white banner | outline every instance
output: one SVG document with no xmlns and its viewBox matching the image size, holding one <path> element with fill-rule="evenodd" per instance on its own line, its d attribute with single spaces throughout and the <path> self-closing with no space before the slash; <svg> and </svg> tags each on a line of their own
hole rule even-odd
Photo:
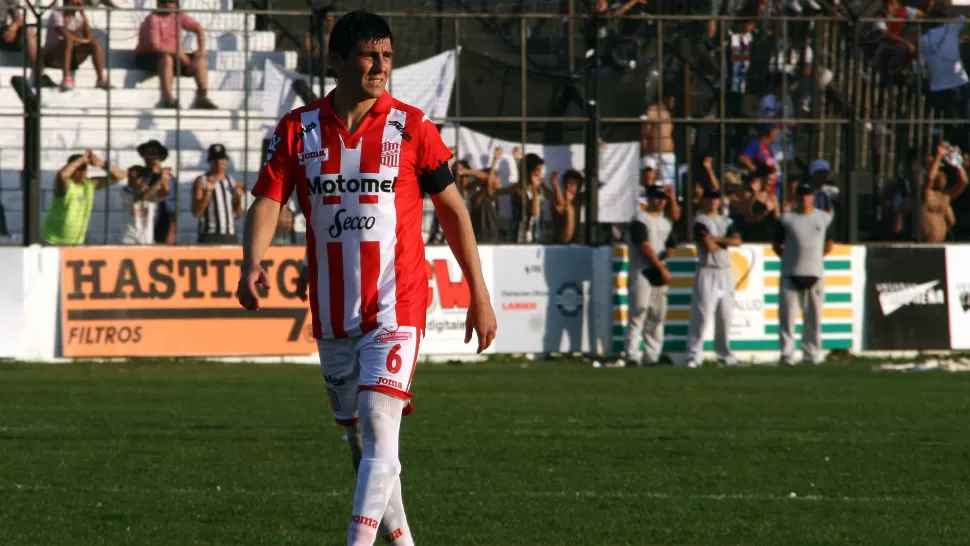
<svg viewBox="0 0 970 546">
<path fill-rule="evenodd" d="M 0 358 L 20 358 L 24 355 L 27 336 L 25 320 L 26 293 L 25 284 L 24 255 L 25 249 L 21 247 L 0 247 L 0 263 L 4 264 L 0 271 L 0 307 L 3 311 L 0 321 Z"/>
<path fill-rule="evenodd" d="M 590 347 L 591 299 L 594 248 L 578 246 L 493 246 L 495 285 L 492 297 L 495 302 L 495 311 L 502 332 L 496 339 L 496 351 L 503 353 L 588 352 Z"/>
<path fill-rule="evenodd" d="M 970 247 L 955 245 L 946 247 L 946 261 L 947 293 L 951 349 L 961 350 L 970 349 Z"/>
<path fill-rule="evenodd" d="M 639 142 L 610 143 L 600 147 L 599 221 L 603 223 L 628 223 L 634 216 L 639 184 L 640 146 Z M 493 149 L 501 146 L 504 153 L 497 168 L 504 186 L 519 182 L 512 154 L 512 148 L 522 147 L 522 143 L 502 140 L 462 127 L 459 134 L 453 125 L 445 125 L 440 133 L 446 145 L 457 149 L 459 158 L 468 161 L 473 169 L 489 169 Z M 551 172 L 562 173 L 572 168 L 583 173 L 585 166 L 585 148 L 583 144 L 561 145 L 548 145 L 527 143 L 522 154 L 535 153 L 544 160 L 546 179 Z M 500 214 L 504 217 L 511 217 L 511 197 L 503 196 L 500 200 Z"/>
<path fill-rule="evenodd" d="M 431 303 L 428 309 L 426 337 L 421 342 L 420 353 L 431 355 L 454 355 L 475 354 L 477 347 L 477 337 L 468 344 L 464 344 L 466 314 L 470 303 L 470 294 L 468 285 L 450 249 L 446 246 L 432 246 L 425 249 L 426 264 L 429 271 L 429 294 Z M 480 247 L 479 252 L 485 281 L 494 300 L 493 252 L 491 247 Z M 515 332 L 501 331 L 497 335 L 515 335 Z M 485 352 L 495 352 L 495 344 Z"/>
<path fill-rule="evenodd" d="M 439 119 L 447 116 L 455 78 L 455 57 L 458 50 L 450 50 L 419 62 L 394 69 L 387 88 L 394 98 L 420 109 L 430 118 Z M 262 108 L 264 116 L 278 119 L 297 106 L 298 98 L 292 88 L 293 82 L 300 79 L 309 80 L 307 76 L 287 69 L 268 60 L 265 64 L 265 73 Z M 313 91 L 319 96 L 323 96 L 335 87 L 335 81 L 327 77 L 322 94 L 317 83 Z M 268 128 L 267 137 L 276 126 Z"/>
</svg>

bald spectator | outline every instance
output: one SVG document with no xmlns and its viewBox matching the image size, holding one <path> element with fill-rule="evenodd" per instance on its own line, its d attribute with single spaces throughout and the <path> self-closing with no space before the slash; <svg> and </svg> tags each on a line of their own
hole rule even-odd
<svg viewBox="0 0 970 546">
<path fill-rule="evenodd" d="M 179 62 L 181 74 L 194 77 L 197 85 L 197 90 L 193 108 L 202 109 L 215 109 L 219 108 L 207 97 L 208 72 L 207 67 L 205 30 L 200 23 L 186 13 L 171 11 L 178 8 L 178 0 L 157 0 L 158 11 L 149 14 L 141 24 L 136 52 L 135 64 L 138 69 L 150 72 L 160 76 L 161 100 L 159 107 L 176 109 L 180 107 L 179 100 L 172 94 L 176 63 Z M 198 40 L 198 49 L 190 54 L 182 49 L 180 31 L 194 32 Z"/>
</svg>

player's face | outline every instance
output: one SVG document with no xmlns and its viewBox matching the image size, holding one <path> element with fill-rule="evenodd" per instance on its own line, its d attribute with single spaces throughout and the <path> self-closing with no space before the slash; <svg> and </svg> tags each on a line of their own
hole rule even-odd
<svg viewBox="0 0 970 546">
<path fill-rule="evenodd" d="M 720 204 L 720 198 L 714 197 L 710 197 L 703 199 L 702 205 L 704 213 L 709 213 L 713 212 L 717 210 Z"/>
<path fill-rule="evenodd" d="M 384 92 L 391 72 L 393 56 L 393 48 L 389 38 L 377 41 L 362 41 L 350 51 L 347 59 L 341 59 L 336 55 L 335 71 L 338 75 L 339 85 L 352 87 L 359 86 L 359 92 L 363 97 L 372 98 L 379 98 Z"/>
<path fill-rule="evenodd" d="M 648 208 L 655 211 L 659 210 L 663 210 L 666 206 L 666 199 L 659 197 L 648 197 Z"/>
</svg>

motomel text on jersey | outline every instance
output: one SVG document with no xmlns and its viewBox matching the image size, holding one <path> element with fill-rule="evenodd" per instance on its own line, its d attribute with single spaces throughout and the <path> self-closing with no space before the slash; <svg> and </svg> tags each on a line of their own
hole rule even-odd
<svg viewBox="0 0 970 546">
<path fill-rule="evenodd" d="M 309 195 L 328 194 L 357 193 L 394 193 L 397 180 L 397 176 L 392 180 L 382 180 L 371 178 L 345 178 L 341 175 L 337 175 L 337 179 L 327 179 L 320 177 L 316 177 L 307 180 L 308 191 Z"/>
</svg>

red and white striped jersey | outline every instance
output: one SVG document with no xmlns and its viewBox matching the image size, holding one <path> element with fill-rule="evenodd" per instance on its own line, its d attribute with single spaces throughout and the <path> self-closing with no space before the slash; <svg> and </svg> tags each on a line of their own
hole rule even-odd
<svg viewBox="0 0 970 546">
<path fill-rule="evenodd" d="M 412 326 L 424 330 L 429 290 L 421 228 L 424 194 L 437 194 L 454 181 L 448 163 L 452 155 L 441 139 L 437 128 L 420 110 L 395 99 L 385 92 L 376 102 L 355 132 L 350 134 L 332 110 L 332 95 L 284 115 L 272 137 L 266 162 L 251 193 L 285 203 L 295 189 L 307 223 L 307 249 L 310 279 L 309 294 L 314 336 L 319 339 L 342 338 L 361 335 L 380 327 Z"/>
</svg>

